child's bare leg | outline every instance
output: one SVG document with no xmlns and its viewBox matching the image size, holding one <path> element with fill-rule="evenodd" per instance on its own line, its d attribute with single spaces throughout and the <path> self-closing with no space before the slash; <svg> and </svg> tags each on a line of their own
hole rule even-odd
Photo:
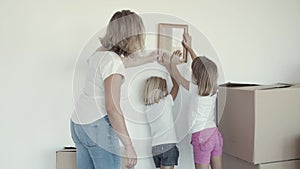
<svg viewBox="0 0 300 169">
<path fill-rule="evenodd" d="M 196 164 L 195 162 L 195 168 L 198 169 L 209 169 L 209 164 Z"/>
<path fill-rule="evenodd" d="M 160 169 L 173 169 L 175 167 L 173 166 L 161 166 Z"/>
<path fill-rule="evenodd" d="M 222 169 L 222 156 L 212 156 L 211 161 L 211 165 L 212 169 Z"/>
</svg>

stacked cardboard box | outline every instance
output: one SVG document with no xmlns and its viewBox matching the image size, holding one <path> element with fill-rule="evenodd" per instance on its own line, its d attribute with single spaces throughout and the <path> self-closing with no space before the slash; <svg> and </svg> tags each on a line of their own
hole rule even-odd
<svg viewBox="0 0 300 169">
<path fill-rule="evenodd" d="M 56 151 L 56 169 L 76 169 L 76 149 L 61 149 L 63 150 Z"/>
<path fill-rule="evenodd" d="M 256 164 L 250 163 L 248 162 L 232 156 L 225 153 L 223 153 L 223 169 L 299 169 L 300 167 L 300 160 L 292 160 L 277 162 L 268 163 L 260 164 Z"/>
<path fill-rule="evenodd" d="M 237 160 L 227 160 L 236 157 L 243 162 L 251 164 L 254 169 L 257 164 L 277 163 L 279 165 L 287 164 L 287 162 L 280 164 L 278 162 L 300 159 L 300 85 L 252 85 L 230 84 L 220 85 L 219 91 L 218 104 L 218 111 L 219 127 L 224 139 L 224 148 L 223 150 L 226 156 L 231 158 L 224 158 L 224 166 L 228 161 L 232 162 Z M 300 168 L 299 162 L 295 161 L 295 165 L 297 164 L 298 169 Z M 289 162 L 290 164 L 294 162 Z"/>
</svg>

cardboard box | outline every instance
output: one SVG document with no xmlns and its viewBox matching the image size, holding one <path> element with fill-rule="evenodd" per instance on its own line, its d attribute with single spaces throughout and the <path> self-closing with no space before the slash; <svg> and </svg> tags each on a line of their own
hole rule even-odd
<svg viewBox="0 0 300 169">
<path fill-rule="evenodd" d="M 237 158 L 227 154 L 223 153 L 223 162 L 222 164 L 224 169 L 299 169 L 300 167 L 300 160 L 294 160 L 277 162 L 261 164 L 256 164 L 256 165 Z"/>
<path fill-rule="evenodd" d="M 287 86 L 285 85 L 277 85 L 263 86 L 226 84 L 228 85 L 221 85 L 219 89 L 218 104 L 218 111 L 219 121 L 219 128 L 222 134 L 224 141 L 223 151 L 231 155 L 252 163 L 257 164 L 278 161 L 288 160 L 300 158 L 300 85 Z"/>
<path fill-rule="evenodd" d="M 63 150 L 56 151 L 56 169 L 76 169 L 76 149 L 61 149 Z"/>
</svg>

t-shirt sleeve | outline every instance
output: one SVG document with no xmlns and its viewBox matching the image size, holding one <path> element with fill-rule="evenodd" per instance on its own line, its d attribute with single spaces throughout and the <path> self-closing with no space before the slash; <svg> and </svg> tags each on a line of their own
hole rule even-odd
<svg viewBox="0 0 300 169">
<path fill-rule="evenodd" d="M 123 63 L 120 57 L 119 56 L 115 56 L 113 55 L 117 55 L 110 52 L 105 56 L 104 55 L 103 61 L 101 63 L 100 68 L 100 72 L 103 80 L 104 80 L 111 75 L 116 74 L 121 74 L 124 80 L 125 72 L 125 68 Z"/>
<path fill-rule="evenodd" d="M 189 84 L 189 93 L 192 94 L 198 94 L 199 93 L 198 86 L 191 82 Z"/>
<path fill-rule="evenodd" d="M 166 100 L 172 107 L 174 104 L 173 98 L 171 94 L 169 94 L 166 96 Z"/>
</svg>

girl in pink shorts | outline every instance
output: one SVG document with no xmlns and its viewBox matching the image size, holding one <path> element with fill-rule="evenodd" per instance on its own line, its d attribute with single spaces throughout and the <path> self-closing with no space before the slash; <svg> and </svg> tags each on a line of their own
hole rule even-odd
<svg viewBox="0 0 300 169">
<path fill-rule="evenodd" d="M 174 52 L 171 58 L 171 69 L 172 75 L 177 82 L 179 84 L 189 91 L 189 103 L 188 110 L 192 136 L 191 143 L 193 145 L 194 161 L 196 169 L 209 169 L 210 163 L 212 169 L 222 169 L 222 154 L 223 140 L 221 134 L 218 129 L 216 125 L 215 119 L 215 109 L 217 94 L 217 80 L 218 76 L 217 67 L 215 63 L 206 57 L 197 57 L 192 48 L 191 47 L 191 38 L 188 34 L 184 34 L 184 40 L 182 43 L 187 50 L 190 54 L 193 61 L 191 66 L 192 70 L 192 80 L 191 82 L 185 79 L 180 73 L 177 68 L 178 64 L 182 63 L 182 60 L 180 59 L 181 53 L 180 51 Z"/>
</svg>

